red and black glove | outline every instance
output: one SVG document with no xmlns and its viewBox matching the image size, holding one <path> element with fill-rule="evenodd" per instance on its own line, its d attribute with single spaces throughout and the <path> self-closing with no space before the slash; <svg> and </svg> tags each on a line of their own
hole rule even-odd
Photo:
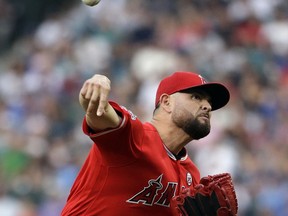
<svg viewBox="0 0 288 216">
<path fill-rule="evenodd" d="M 236 195 L 234 187 L 230 173 L 224 173 L 222 174 L 214 175 L 202 178 L 199 184 L 194 187 L 194 189 L 184 189 L 180 195 L 176 196 L 172 199 L 171 204 L 172 208 L 176 211 L 179 216 L 236 216 L 238 211 L 238 204 Z"/>
</svg>

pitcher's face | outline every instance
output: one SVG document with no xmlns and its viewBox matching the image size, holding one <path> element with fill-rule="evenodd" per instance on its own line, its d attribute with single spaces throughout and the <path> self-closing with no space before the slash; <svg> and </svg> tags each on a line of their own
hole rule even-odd
<svg viewBox="0 0 288 216">
<path fill-rule="evenodd" d="M 193 139 L 197 140 L 207 136 L 210 132 L 211 127 L 210 123 L 211 109 L 211 105 L 209 101 L 209 97 L 205 93 L 201 92 L 195 92 L 189 93 L 183 92 L 179 92 L 174 94 L 174 106 L 171 118 L 175 125 L 182 129 Z"/>
</svg>

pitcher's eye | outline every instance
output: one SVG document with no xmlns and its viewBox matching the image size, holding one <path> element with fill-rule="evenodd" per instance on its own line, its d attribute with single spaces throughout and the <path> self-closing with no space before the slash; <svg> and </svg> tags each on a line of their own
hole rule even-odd
<svg viewBox="0 0 288 216">
<path fill-rule="evenodd" d="M 201 100 L 203 98 L 198 94 L 192 94 L 191 97 L 192 99 L 197 100 Z"/>
</svg>

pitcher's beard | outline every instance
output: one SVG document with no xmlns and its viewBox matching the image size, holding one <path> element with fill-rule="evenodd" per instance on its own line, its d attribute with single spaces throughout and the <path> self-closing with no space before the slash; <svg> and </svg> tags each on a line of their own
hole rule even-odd
<svg viewBox="0 0 288 216">
<path fill-rule="evenodd" d="M 194 119 L 194 120 L 187 121 L 183 126 L 182 129 L 192 138 L 196 140 L 198 140 L 206 136 L 210 133 L 210 124 L 208 123 L 201 123 L 198 119 Z"/>
<path fill-rule="evenodd" d="M 211 126 L 209 121 L 200 122 L 199 119 L 195 118 L 192 114 L 189 119 L 188 117 L 187 119 L 187 115 L 185 119 L 179 116 L 175 115 L 172 118 L 174 122 L 178 127 L 183 129 L 192 139 L 198 140 L 206 136 L 210 133 Z"/>
</svg>

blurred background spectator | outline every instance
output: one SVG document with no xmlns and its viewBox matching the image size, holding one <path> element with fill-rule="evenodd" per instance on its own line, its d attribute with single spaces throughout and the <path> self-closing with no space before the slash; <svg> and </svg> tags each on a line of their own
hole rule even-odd
<svg viewBox="0 0 288 216">
<path fill-rule="evenodd" d="M 56 216 L 60 214 L 72 184 L 91 146 L 91 141 L 82 134 L 81 125 L 84 114 L 78 103 L 78 92 L 84 80 L 96 73 L 106 74 L 112 81 L 111 99 L 116 101 L 130 109 L 143 121 L 148 121 L 152 115 L 155 92 L 160 79 L 168 73 L 179 70 L 197 71 L 209 80 L 218 80 L 225 83 L 231 91 L 231 102 L 222 110 L 213 114 L 211 135 L 188 146 L 189 153 L 204 175 L 229 172 L 233 175 L 239 201 L 239 216 L 288 216 L 288 38 L 288 2 L 284 0 L 179 0 L 104 0 L 96 7 L 91 8 L 75 0 L 0 0 L 0 212 L 0 216 Z"/>
</svg>

